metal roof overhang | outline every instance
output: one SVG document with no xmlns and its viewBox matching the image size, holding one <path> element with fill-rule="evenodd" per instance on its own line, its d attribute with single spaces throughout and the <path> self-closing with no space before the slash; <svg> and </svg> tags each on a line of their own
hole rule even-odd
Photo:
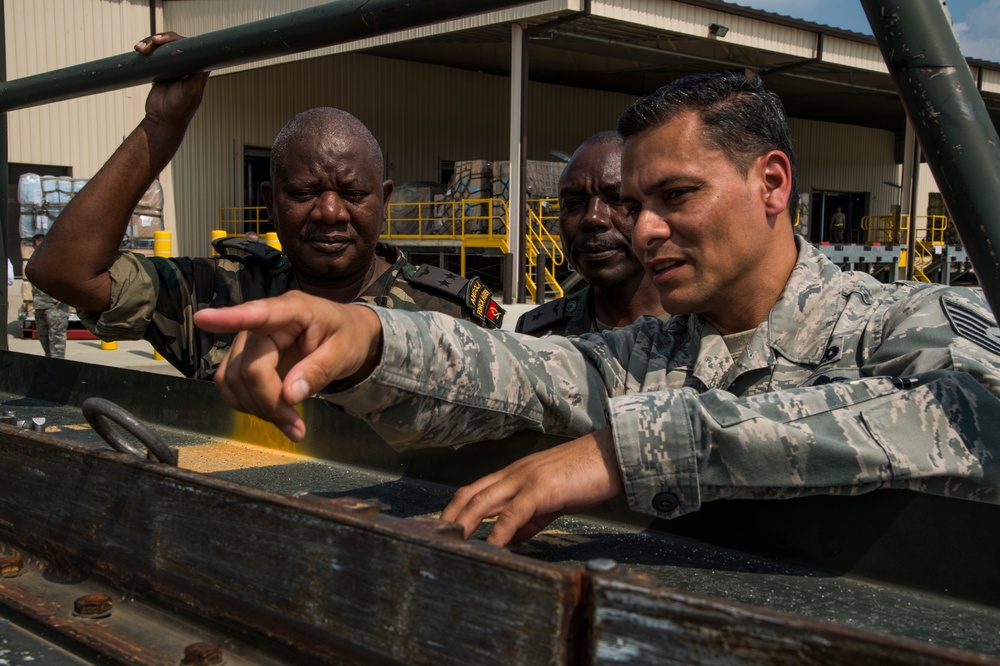
<svg viewBox="0 0 1000 666">
<path fill-rule="evenodd" d="M 529 40 L 529 80 L 641 96 L 675 79 L 688 74 L 735 69 L 759 72 L 770 89 L 780 95 L 791 117 L 864 126 L 892 131 L 903 137 L 906 115 L 887 69 L 873 71 L 835 64 L 820 58 L 796 56 L 729 42 L 724 38 L 711 37 L 705 25 L 705 37 L 666 32 L 661 29 L 580 12 L 564 11 L 523 21 Z M 361 49 L 367 54 L 509 76 L 511 57 L 511 32 L 509 24 L 496 23 L 455 32 L 445 32 Z M 815 33 L 817 53 L 822 53 L 823 39 L 831 37 L 860 42 L 878 49 L 872 37 L 709 0 L 687 4 L 726 12 Z M 994 125 L 1000 126 L 1000 94 L 983 94 Z M 974 72 L 979 66 L 1000 71 L 999 66 L 972 60 Z"/>
</svg>

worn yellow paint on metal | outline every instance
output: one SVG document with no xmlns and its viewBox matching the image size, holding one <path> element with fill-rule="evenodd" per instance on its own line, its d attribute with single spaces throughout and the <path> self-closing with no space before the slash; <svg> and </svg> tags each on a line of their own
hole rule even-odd
<svg viewBox="0 0 1000 666">
<path fill-rule="evenodd" d="M 236 414 L 232 426 L 230 438 L 239 441 L 257 445 L 278 451 L 299 454 L 304 451 L 299 444 L 290 440 L 273 424 L 257 417 L 245 414 Z M 302 405 L 296 405 L 297 411 L 302 414 Z"/>
<path fill-rule="evenodd" d="M 198 472 L 209 473 L 258 467 L 268 467 L 303 462 L 309 458 L 295 454 L 237 442 L 226 442 L 222 443 L 182 447 L 178 449 L 178 466 Z"/>
</svg>

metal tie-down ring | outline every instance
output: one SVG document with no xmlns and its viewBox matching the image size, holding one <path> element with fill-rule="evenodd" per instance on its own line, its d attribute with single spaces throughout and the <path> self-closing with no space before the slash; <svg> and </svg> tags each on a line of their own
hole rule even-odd
<svg viewBox="0 0 1000 666">
<path fill-rule="evenodd" d="M 84 416 L 93 429 L 115 450 L 158 461 L 170 465 L 177 466 L 178 460 L 176 452 L 165 445 L 160 438 L 128 411 L 114 403 L 103 398 L 93 397 L 85 400 L 81 407 Z M 112 422 L 131 434 L 148 450 L 148 454 L 126 439 L 115 429 L 111 426 Z"/>
</svg>

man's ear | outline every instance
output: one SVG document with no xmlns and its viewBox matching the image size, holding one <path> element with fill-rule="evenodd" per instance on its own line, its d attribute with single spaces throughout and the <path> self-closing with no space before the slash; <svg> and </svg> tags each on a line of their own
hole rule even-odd
<svg viewBox="0 0 1000 666">
<path fill-rule="evenodd" d="M 268 214 L 268 218 L 271 223 L 275 223 L 275 218 L 273 210 L 273 192 L 272 183 L 268 181 L 262 181 L 259 186 L 261 195 L 267 209 Z"/>
<path fill-rule="evenodd" d="M 383 183 L 383 203 L 387 205 L 390 201 L 393 190 L 393 180 L 385 180 Z"/>
<path fill-rule="evenodd" d="M 764 201 L 766 213 L 769 217 L 776 216 L 787 210 L 792 184 L 792 171 L 789 158 L 783 151 L 773 150 L 760 158 L 761 162 L 764 191 Z"/>
</svg>

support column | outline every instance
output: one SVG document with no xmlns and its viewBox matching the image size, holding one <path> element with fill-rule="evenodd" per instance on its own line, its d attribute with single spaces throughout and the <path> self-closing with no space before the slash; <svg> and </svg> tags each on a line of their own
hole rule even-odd
<svg viewBox="0 0 1000 666">
<path fill-rule="evenodd" d="M 909 232 L 906 240 L 907 248 L 905 272 L 904 279 L 913 281 L 914 271 L 914 263 L 916 248 L 916 203 L 920 156 L 920 149 L 916 135 L 909 120 L 907 120 L 904 141 L 904 159 L 902 169 L 901 215 L 907 215 L 909 220 Z"/>
<path fill-rule="evenodd" d="M 512 24 L 510 95 L 510 169 L 507 240 L 513 268 L 512 279 L 504 284 L 504 304 L 525 302 L 525 224 L 526 190 L 523 170 L 525 162 L 525 105 L 527 77 L 527 42 L 522 24 Z"/>
<path fill-rule="evenodd" d="M 8 199 L 10 195 L 8 191 L 9 169 L 7 112 L 0 112 L 0 205 L 0 248 L 5 259 L 9 256 L 9 250 L 7 246 L 9 221 L 8 216 Z M 6 63 L 4 7 L 4 1 L 0 0 L 0 82 L 6 82 Z M 0 294 L 0 308 L 4 314 L 4 332 L 10 315 L 9 311 L 9 292 L 6 280 L 6 269 L 5 267 L 3 284 Z M 8 351 L 8 344 L 6 332 L 0 336 L 0 350 Z"/>
</svg>

